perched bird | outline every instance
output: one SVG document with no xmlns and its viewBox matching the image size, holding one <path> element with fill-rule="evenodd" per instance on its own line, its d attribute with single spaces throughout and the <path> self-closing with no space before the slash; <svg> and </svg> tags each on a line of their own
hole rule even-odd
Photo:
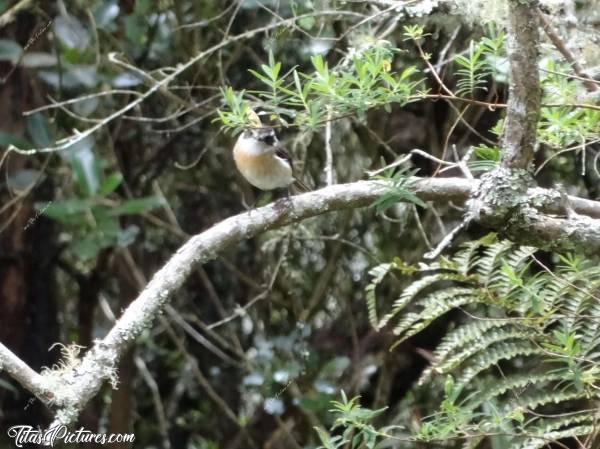
<svg viewBox="0 0 600 449">
<path fill-rule="evenodd" d="M 278 139 L 273 128 L 263 126 L 246 130 L 239 136 L 233 150 L 234 160 L 239 171 L 250 184 L 262 190 L 270 190 L 289 187 L 294 184 L 306 191 L 310 190 L 306 185 L 294 177 L 292 159 L 290 155 Z"/>
</svg>

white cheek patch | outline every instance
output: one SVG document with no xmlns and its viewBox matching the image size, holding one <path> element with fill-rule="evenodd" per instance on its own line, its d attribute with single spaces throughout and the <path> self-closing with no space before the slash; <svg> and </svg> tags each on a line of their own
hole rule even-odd
<svg viewBox="0 0 600 449">
<path fill-rule="evenodd" d="M 250 155 L 260 155 L 268 152 L 268 147 L 263 144 L 255 138 L 242 138 L 240 142 L 241 148 L 243 151 Z"/>
</svg>

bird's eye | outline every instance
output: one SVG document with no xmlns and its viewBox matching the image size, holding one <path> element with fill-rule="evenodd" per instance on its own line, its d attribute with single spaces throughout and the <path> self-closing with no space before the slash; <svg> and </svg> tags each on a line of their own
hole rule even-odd
<svg viewBox="0 0 600 449">
<path fill-rule="evenodd" d="M 267 134 L 261 139 L 268 145 L 274 145 L 275 141 L 275 136 L 272 134 Z"/>
</svg>

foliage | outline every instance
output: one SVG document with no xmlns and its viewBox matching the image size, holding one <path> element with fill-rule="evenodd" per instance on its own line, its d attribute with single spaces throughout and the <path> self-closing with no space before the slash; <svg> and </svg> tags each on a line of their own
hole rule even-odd
<svg viewBox="0 0 600 449">
<path fill-rule="evenodd" d="M 78 142 L 61 154 L 72 170 L 73 184 L 72 196 L 66 199 L 35 203 L 37 212 L 61 223 L 72 233 L 74 238 L 70 245 L 73 255 L 82 261 L 88 261 L 96 257 L 100 250 L 113 247 L 125 247 L 131 245 L 139 232 L 139 228 L 132 224 L 123 228 L 120 222 L 121 216 L 144 214 L 161 205 L 161 199 L 153 196 L 121 200 L 115 200 L 111 198 L 124 180 L 118 171 L 105 176 L 102 169 L 104 162 L 95 150 L 96 142 L 91 136 Z M 51 138 L 51 133 L 45 120 L 37 114 L 30 117 L 28 122 L 32 139 L 38 145 L 47 145 Z"/>
<path fill-rule="evenodd" d="M 331 436 L 328 432 L 321 428 L 315 427 L 322 445 L 317 449 L 336 449 L 346 447 L 372 449 L 376 447 L 380 447 L 378 440 L 382 441 L 390 437 L 387 433 L 393 428 L 391 427 L 376 430 L 372 423 L 373 420 L 384 412 L 385 408 L 377 410 L 372 410 L 364 408 L 360 405 L 358 396 L 348 399 L 343 390 L 342 393 L 342 402 L 333 401 L 331 412 L 337 415 L 335 422 L 331 430 L 334 431 L 338 428 L 343 428 L 343 434 Z"/>
<path fill-rule="evenodd" d="M 494 26 L 489 26 L 487 31 L 488 35 L 482 37 L 480 41 L 476 43 L 471 39 L 468 50 L 462 54 L 458 54 L 454 57 L 454 61 L 458 68 L 455 74 L 457 77 L 457 84 L 456 95 L 464 95 L 474 98 L 477 90 L 487 91 L 490 77 L 493 81 L 506 82 L 505 70 L 506 72 L 505 38 L 503 33 L 497 33 Z"/>
<path fill-rule="evenodd" d="M 542 108 L 539 129 L 539 138 L 541 142 L 555 149 L 560 150 L 566 147 L 583 145 L 587 141 L 597 140 L 600 136 L 600 111 L 585 109 L 573 109 L 566 107 L 558 107 L 554 108 Z M 547 60 L 544 75 L 541 81 L 544 91 L 544 102 L 557 104 L 564 103 L 574 103 L 578 101 L 578 93 L 583 90 L 581 80 L 571 79 L 558 75 L 568 68 L 563 65 L 555 63 L 551 60 Z"/>
<path fill-rule="evenodd" d="M 379 215 L 395 204 L 403 201 L 412 203 L 420 206 L 426 208 L 427 204 L 420 199 L 417 195 L 413 193 L 411 189 L 414 183 L 413 177 L 418 170 L 411 170 L 407 168 L 401 168 L 396 170 L 393 168 L 387 170 L 381 175 L 373 177 L 374 179 L 386 182 L 388 186 L 387 192 L 381 195 L 372 205 L 376 210 Z"/>
<path fill-rule="evenodd" d="M 390 325 L 399 339 L 395 345 L 422 331 L 432 323 L 453 310 L 460 309 L 468 317 L 445 335 L 433 355 L 434 363 L 421 375 L 420 385 L 431 384 L 432 376 L 448 376 L 445 387 L 445 398 L 438 411 L 425 419 L 416 435 L 417 439 L 471 438 L 475 435 L 501 435 L 507 439 L 506 447 L 517 448 L 543 447 L 550 440 L 587 435 L 595 424 L 595 416 L 587 412 L 598 398 L 600 331 L 594 320 L 600 312 L 597 294 L 600 286 L 600 270 L 593 263 L 574 256 L 560 256 L 552 273 L 534 258 L 535 248 L 516 247 L 505 241 L 497 241 L 493 235 L 465 245 L 454 257 L 407 270 L 396 261 L 373 269 L 372 281 L 367 288 L 367 302 L 371 324 L 380 329 Z M 402 293 L 385 315 L 378 321 L 375 290 L 387 274 L 399 270 L 402 274 L 419 275 Z"/>
<path fill-rule="evenodd" d="M 247 92 L 261 99 L 259 106 L 286 126 L 292 124 L 303 130 L 313 130 L 329 121 L 356 114 L 362 115 L 371 108 L 384 107 L 388 112 L 391 105 L 395 103 L 403 105 L 412 100 L 412 96 L 423 80 L 413 80 L 412 76 L 418 70 L 413 66 L 407 66 L 399 74 L 392 71 L 393 56 L 401 50 L 391 47 L 389 42 L 382 40 L 372 40 L 359 47 L 349 49 L 347 54 L 335 67 L 330 68 L 322 55 L 311 56 L 312 72 L 303 72 L 295 68 L 289 69 L 286 74 L 281 74 L 282 62 L 275 62 L 271 53 L 268 64 L 261 65 L 261 72 L 250 69 L 250 73 L 266 86 L 267 90 L 255 90 Z M 219 117 L 224 127 L 232 129 L 236 133 L 249 124 L 246 112 L 249 103 L 243 101 L 244 93 L 237 94 L 227 87 L 224 97 L 227 108 L 219 110 Z"/>
<path fill-rule="evenodd" d="M 253 124 L 250 108 L 260 113 L 298 159 L 300 169 L 321 187 L 327 134 L 332 151 L 332 170 L 338 182 L 355 181 L 393 161 L 410 159 L 423 177 L 434 173 L 423 152 L 449 163 L 464 159 L 475 177 L 498 166 L 508 80 L 502 20 L 492 27 L 449 14 L 446 2 L 337 2 L 180 0 L 0 2 L 1 15 L 17 3 L 24 8 L 3 26 L 0 55 L 5 106 L 0 146 L 47 150 L 58 142 L 76 142 L 60 151 L 25 156 L 2 153 L 3 172 L 0 245 L 5 252 L 4 309 L 23 330 L 3 326 L 15 348 L 26 348 L 34 365 L 54 365 L 47 350 L 54 341 L 88 343 L 111 328 L 110 309 L 117 316 L 156 270 L 192 235 L 244 210 L 258 195 L 237 174 L 231 157 L 232 135 Z M 321 216 L 237 245 L 194 272 L 171 303 L 180 320 L 159 319 L 136 353 L 137 373 L 124 366 L 118 391 L 103 389 L 88 418 L 111 430 L 114 416 L 140 416 L 135 429 L 139 445 L 212 449 L 223 447 L 398 447 L 477 446 L 499 448 L 537 444 L 588 431 L 595 417 L 584 408 L 595 404 L 597 353 L 594 320 L 598 308 L 582 293 L 592 291 L 598 279 L 591 262 L 545 255 L 553 275 L 531 262 L 530 251 L 490 240 L 470 243 L 457 256 L 427 264 L 418 263 L 434 237 L 463 214 L 452 205 L 425 204 L 414 194 L 415 169 L 385 170 L 377 179 L 388 187 L 369 209 Z M 544 93 L 536 161 L 547 157 L 548 179 L 568 184 L 569 193 L 593 198 L 593 169 L 582 174 L 572 169 L 579 158 L 596 163 L 599 117 L 581 81 L 551 45 L 542 45 L 540 70 Z M 12 391 L 2 399 L 2 424 L 36 420 L 22 390 L 0 378 L 0 388 Z M 390 329 L 423 352 L 438 342 L 435 363 L 422 374 L 422 359 L 412 350 L 388 352 Z M 596 11 L 586 2 L 577 2 L 576 14 L 581 24 Z M 596 25 L 589 23 L 579 29 L 567 26 L 569 39 L 582 46 L 581 34 Z M 462 2 L 463 9 L 487 11 L 499 2 Z M 462 229 L 459 238 L 478 238 L 479 228 Z M 332 417 L 327 403 L 341 391 L 349 393 L 333 406 Z M 387 300 L 400 285 L 406 287 L 394 305 Z M 587 68 L 599 65 L 585 54 L 580 59 Z M 366 290 L 368 314 L 362 313 L 361 299 Z M 407 380 L 423 375 L 422 388 Z M 435 75 L 456 95 L 447 95 Z M 559 32 L 565 16 L 555 16 Z M 459 309 L 484 319 L 468 319 Z M 91 136 L 80 131 L 99 126 Z M 456 163 L 448 176 L 459 176 Z"/>
<path fill-rule="evenodd" d="M 500 152 L 498 148 L 492 147 L 485 144 L 482 144 L 475 148 L 475 153 L 477 160 L 469 162 L 468 166 L 471 171 L 478 172 L 484 172 L 489 171 L 496 167 L 500 160 Z"/>
</svg>

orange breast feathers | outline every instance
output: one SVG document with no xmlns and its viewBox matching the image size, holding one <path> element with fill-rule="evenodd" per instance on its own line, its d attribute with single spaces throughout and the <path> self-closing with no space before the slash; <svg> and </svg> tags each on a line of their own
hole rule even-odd
<svg viewBox="0 0 600 449">
<path fill-rule="evenodd" d="M 245 175 L 251 174 L 251 176 L 266 177 L 270 176 L 274 170 L 274 166 L 273 155 L 269 153 L 259 154 L 252 154 L 247 152 L 241 151 L 236 148 L 234 152 L 234 158 L 237 168 Z"/>
<path fill-rule="evenodd" d="M 295 181 L 294 180 L 290 164 L 284 160 L 278 157 L 271 151 L 267 151 L 262 153 L 242 150 L 240 145 L 236 145 L 233 152 L 236 165 L 238 169 L 247 181 L 256 187 L 263 190 L 268 190 L 286 187 Z"/>
</svg>

